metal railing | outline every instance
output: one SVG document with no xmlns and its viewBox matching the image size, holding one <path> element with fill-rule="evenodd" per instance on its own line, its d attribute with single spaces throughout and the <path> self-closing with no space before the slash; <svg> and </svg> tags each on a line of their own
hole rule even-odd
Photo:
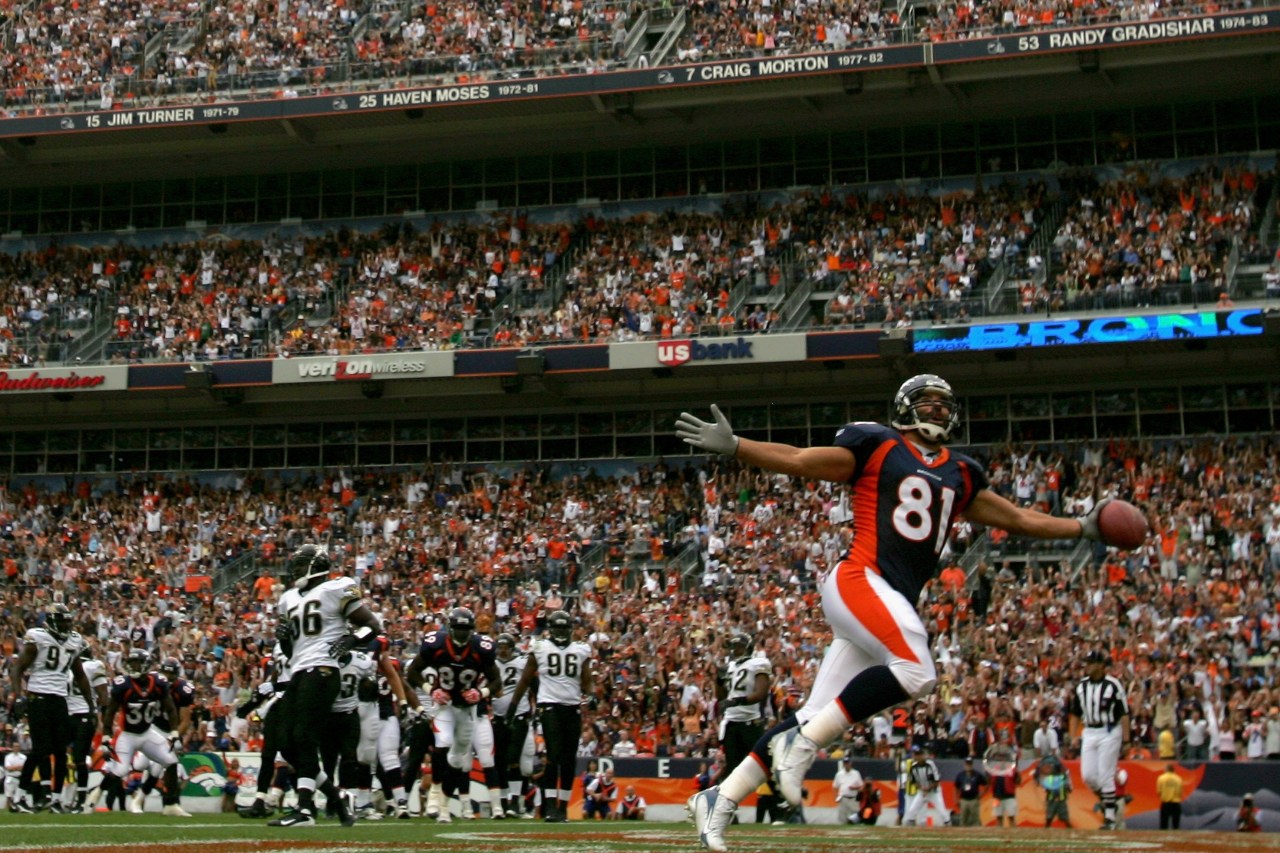
<svg viewBox="0 0 1280 853">
<path fill-rule="evenodd" d="M 809 327 L 811 323 L 812 311 L 810 307 L 810 299 L 813 292 L 813 283 L 811 277 L 804 274 L 803 269 L 798 272 L 793 264 L 783 264 L 782 285 L 789 291 L 777 310 L 779 321 L 779 331 L 796 331 Z"/>
<path fill-rule="evenodd" d="M 255 547 L 240 554 L 229 561 L 218 566 L 211 580 L 214 595 L 224 593 L 250 577 L 258 573 L 260 553 L 259 549 Z"/>
</svg>

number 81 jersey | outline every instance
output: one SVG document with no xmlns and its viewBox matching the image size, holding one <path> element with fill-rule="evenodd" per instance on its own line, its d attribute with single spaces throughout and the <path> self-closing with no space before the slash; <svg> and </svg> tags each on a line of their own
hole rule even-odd
<svg viewBox="0 0 1280 853">
<path fill-rule="evenodd" d="M 588 666 L 592 653 L 591 649 L 586 643 L 574 641 L 562 646 L 549 639 L 541 639 L 534 642 L 530 652 L 536 659 L 538 682 L 537 701 L 539 705 L 549 704 L 578 705 L 583 698 L 581 683 L 583 669 Z"/>
<path fill-rule="evenodd" d="M 859 569 L 873 567 L 910 602 L 916 602 L 925 583 L 932 577 L 954 520 L 988 484 L 985 472 L 974 459 L 944 448 L 930 461 L 919 448 L 896 431 L 877 423 L 851 423 L 838 432 L 834 443 L 853 452 L 856 462 L 851 489 L 855 531 L 848 559 Z"/>
</svg>

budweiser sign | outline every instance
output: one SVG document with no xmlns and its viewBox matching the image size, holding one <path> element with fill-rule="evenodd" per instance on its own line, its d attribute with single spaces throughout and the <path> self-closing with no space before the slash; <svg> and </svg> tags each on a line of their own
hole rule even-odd
<svg viewBox="0 0 1280 853">
<path fill-rule="evenodd" d="M 10 393 L 28 391 L 86 391 L 104 386 L 108 380 L 106 373 L 77 373 L 73 370 L 68 373 L 43 373 L 39 370 L 0 370 L 0 393 Z"/>
</svg>

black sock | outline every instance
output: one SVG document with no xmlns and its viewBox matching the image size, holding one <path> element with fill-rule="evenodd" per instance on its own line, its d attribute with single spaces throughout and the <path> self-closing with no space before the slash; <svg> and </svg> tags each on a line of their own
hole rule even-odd
<svg viewBox="0 0 1280 853">
<path fill-rule="evenodd" d="M 887 665 L 871 666 L 851 679 L 838 697 L 851 721 L 856 722 L 866 719 L 878 712 L 907 700 L 909 696 Z"/>
</svg>

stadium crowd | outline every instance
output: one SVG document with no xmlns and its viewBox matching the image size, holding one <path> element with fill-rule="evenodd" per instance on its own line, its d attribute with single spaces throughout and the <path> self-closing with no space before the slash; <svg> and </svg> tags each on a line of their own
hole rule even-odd
<svg viewBox="0 0 1280 853">
<path fill-rule="evenodd" d="M 481 633 L 511 632 L 526 641 L 540 632 L 549 613 L 566 607 L 594 651 L 597 679 L 584 724 L 582 754 L 717 756 L 715 674 L 727 636 L 736 629 L 747 630 L 774 665 L 769 711 L 779 715 L 805 695 L 829 636 L 815 605 L 815 577 L 842 556 L 849 537 L 848 499 L 837 489 L 693 460 L 622 467 L 609 476 L 588 470 L 554 481 L 543 468 L 498 473 L 446 464 L 415 470 L 309 471 L 295 481 L 253 471 L 216 484 L 182 476 L 135 476 L 114 484 L 79 482 L 59 491 L 28 482 L 2 494 L 4 646 L 8 653 L 49 603 L 66 602 L 110 669 L 134 646 L 181 660 L 200 697 L 186 749 L 253 749 L 260 741 L 259 726 L 232 713 L 262 678 L 269 655 L 281 558 L 305 539 L 328 544 L 339 568 L 356 577 L 403 661 L 455 604 L 473 608 Z M 1101 549 L 1077 571 L 1058 554 L 1041 555 L 996 536 L 971 578 L 955 562 L 981 532 L 957 527 L 945 568 L 921 602 L 939 658 L 940 688 L 902 713 L 857 726 L 837 750 L 882 757 L 898 739 L 930 743 L 940 755 L 977 753 L 1004 738 L 1030 750 L 1043 722 L 1066 750 L 1064 702 L 1090 643 L 1106 643 L 1135 708 L 1134 742 L 1154 751 L 1166 730 L 1187 757 L 1255 758 L 1275 752 L 1280 732 L 1280 622 L 1277 618 L 1280 510 L 1272 439 L 1198 439 L 1148 445 L 1122 441 L 1044 448 L 1008 446 L 985 453 L 993 487 L 1017 502 L 1071 515 L 1088 510 L 1096 496 L 1120 495 L 1148 508 L 1153 534 L 1145 546 L 1127 555 Z M 253 553 L 262 572 L 216 595 L 202 580 L 244 554 Z M 0 722 L 8 747 L 19 745 L 22 730 L 6 680 Z M 700 555 L 686 575 L 670 559 L 687 547 Z M 599 544 L 604 560 L 584 559 Z"/>
<path fill-rule="evenodd" d="M 1258 203 L 1272 181 L 1245 162 L 1208 165 L 1177 178 L 1135 164 L 1119 180 L 1077 175 L 1053 187 L 1040 179 L 939 195 L 832 188 L 774 196 L 733 195 L 714 212 L 659 210 L 611 219 L 592 213 L 565 221 L 537 222 L 521 210 L 499 211 L 483 221 L 432 221 L 419 229 L 404 221 L 364 233 L 344 226 L 312 237 L 286 229 L 259 239 L 216 236 L 152 246 L 52 244 L 40 250 L 0 255 L 0 366 L 34 366 L 66 360 L 95 317 L 116 318 L 104 354 L 117 360 L 192 360 L 631 340 L 674 336 L 765 332 L 778 329 L 779 292 L 803 285 L 827 302 L 810 321 L 816 326 L 879 325 L 884 327 L 966 320 L 985 311 L 982 286 L 998 263 L 1011 271 L 1023 313 L 1216 300 L 1226 290 L 1226 262 L 1234 244 L 1252 261 L 1269 259 L 1269 248 L 1257 235 Z M 1055 204 L 1066 209 L 1046 253 L 1030 245 Z"/>
<path fill-rule="evenodd" d="M 628 30 L 641 20 L 666 23 L 684 12 L 684 34 L 662 62 L 675 63 L 813 53 L 915 41 L 949 41 L 1016 32 L 1114 22 L 1136 22 L 1250 7 L 1244 0 L 1221 4 L 1190 1 L 1155 5 L 1112 2 L 1066 4 L 1029 0 L 988 4 L 951 0 L 915 7 L 905 21 L 894 6 L 871 2 L 824 4 L 785 2 L 760 5 L 722 4 L 713 0 L 659 5 L 601 2 L 478 4 L 446 0 L 405 11 L 391 3 L 303 3 L 286 8 L 259 1 L 201 8 L 189 3 L 104 3 L 84 8 L 29 4 L 16 11 L 7 34 L 12 46 L 0 61 L 0 89 L 8 115 L 146 106 L 239 97 L 257 99 L 294 97 L 411 81 L 462 84 L 509 78 L 604 72 L 650 63 L 649 52 L 625 56 Z"/>
</svg>

